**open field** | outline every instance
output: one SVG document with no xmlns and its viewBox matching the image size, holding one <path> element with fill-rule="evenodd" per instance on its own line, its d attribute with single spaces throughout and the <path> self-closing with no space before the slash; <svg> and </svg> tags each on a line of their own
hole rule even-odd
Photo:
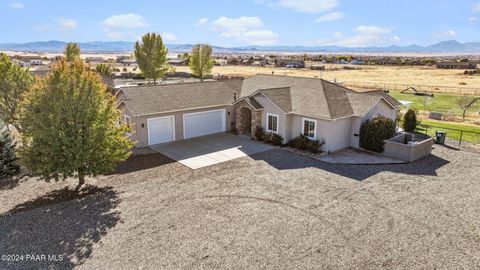
<svg viewBox="0 0 480 270">
<path fill-rule="evenodd" d="M 477 144 L 480 144 L 480 134 L 470 133 L 467 131 L 473 132 L 480 133 L 480 126 L 470 125 L 466 124 L 454 123 L 442 121 L 430 120 L 421 120 L 421 124 L 435 126 L 434 128 L 430 127 L 427 131 L 427 134 L 431 136 L 435 136 L 435 131 L 440 130 L 447 132 L 447 137 L 456 140 L 460 140 L 461 132 L 459 131 L 451 130 L 449 129 L 454 129 L 466 131 L 468 132 L 463 132 L 462 140 Z M 425 128 L 422 126 L 418 126 L 417 129 L 419 131 L 425 133 Z"/>
<path fill-rule="evenodd" d="M 215 66 L 212 72 L 232 76 L 251 76 L 257 74 L 272 74 L 272 70 L 275 75 L 284 75 L 321 78 L 332 81 L 342 82 L 348 85 L 355 84 L 361 87 L 364 83 L 369 84 L 377 84 L 377 87 L 386 88 L 390 85 L 398 85 L 399 90 L 403 90 L 403 85 L 418 86 L 427 86 L 450 87 L 452 92 L 457 93 L 458 88 L 475 88 L 480 94 L 480 76 L 469 76 L 463 75 L 463 70 L 436 69 L 435 67 L 413 67 L 383 66 L 356 66 L 360 70 L 345 70 L 342 65 L 326 64 L 326 71 L 318 71 L 307 69 L 290 69 L 275 67 L 230 66 Z M 186 66 L 176 66 L 175 70 L 188 72 L 191 70 Z M 437 91 L 442 91 L 443 89 L 435 89 L 435 87 L 430 87 L 424 90 Z"/>
<path fill-rule="evenodd" d="M 437 93 L 432 97 L 426 98 L 428 97 L 418 96 L 412 94 L 400 93 L 400 91 L 390 91 L 389 94 L 398 100 L 408 101 L 413 102 L 410 106 L 410 108 L 423 111 L 432 112 L 437 112 L 444 113 L 445 115 L 449 114 L 456 116 L 462 116 L 462 111 L 455 103 L 458 97 L 459 96 L 446 94 Z M 472 108 L 467 111 L 467 115 L 471 117 L 479 117 L 479 108 Z M 424 108 L 423 101 L 427 99 L 427 104 Z"/>
<path fill-rule="evenodd" d="M 193 171 L 160 155 L 137 156 L 124 163 L 115 173 L 86 180 L 97 187 L 87 187 L 79 196 L 62 188 L 68 183 L 48 183 L 27 177 L 15 185 L 0 185 L 0 249 L 5 254 L 35 254 L 64 255 L 63 261 L 38 261 L 0 262 L 0 269 L 181 269 L 478 269 L 480 265 L 480 219 L 480 189 L 478 174 L 480 155 L 436 146 L 431 156 L 411 164 L 369 166 L 329 164 L 281 150 L 273 150 Z"/>
</svg>

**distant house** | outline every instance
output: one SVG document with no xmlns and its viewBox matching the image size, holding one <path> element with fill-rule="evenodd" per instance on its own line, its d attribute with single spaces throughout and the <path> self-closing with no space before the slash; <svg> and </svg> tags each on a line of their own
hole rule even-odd
<svg viewBox="0 0 480 270">
<path fill-rule="evenodd" d="M 281 67 L 296 68 L 304 68 L 305 66 L 305 62 L 301 60 L 289 59 L 276 59 L 275 64 L 275 66 Z"/>
<path fill-rule="evenodd" d="M 166 61 L 168 61 L 168 64 L 176 66 L 184 66 L 188 65 L 189 61 L 189 59 L 187 58 L 170 58 Z"/>
<path fill-rule="evenodd" d="M 103 57 L 88 57 L 84 60 L 88 63 L 93 62 L 97 62 L 101 63 L 105 61 Z"/>
<path fill-rule="evenodd" d="M 38 67 L 34 67 L 30 69 L 29 68 L 30 73 L 35 77 L 45 77 L 50 71 L 50 67 L 48 66 L 36 66 Z"/>
<path fill-rule="evenodd" d="M 443 69 L 476 69 L 478 64 L 477 62 L 465 62 L 447 61 L 441 61 L 443 62 L 439 62 L 436 64 L 436 68 Z"/>
</svg>

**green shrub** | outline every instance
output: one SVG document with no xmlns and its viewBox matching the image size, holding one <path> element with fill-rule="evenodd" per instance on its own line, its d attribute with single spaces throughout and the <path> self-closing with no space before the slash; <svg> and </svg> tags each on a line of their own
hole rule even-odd
<svg viewBox="0 0 480 270">
<path fill-rule="evenodd" d="M 254 134 L 256 139 L 260 141 L 263 141 L 264 139 L 265 134 L 264 130 L 261 126 L 257 126 L 255 130 L 255 133 Z"/>
<path fill-rule="evenodd" d="M 416 114 L 414 110 L 409 109 L 404 116 L 402 125 L 403 129 L 407 132 L 414 132 L 418 123 L 416 116 Z"/>
<path fill-rule="evenodd" d="M 391 138 L 395 135 L 396 130 L 395 121 L 383 116 L 379 116 L 370 120 L 369 120 L 362 124 L 360 131 L 360 147 L 376 152 L 380 153 L 384 151 L 384 140 Z"/>
<path fill-rule="evenodd" d="M 263 136 L 263 141 L 266 143 L 271 143 L 271 141 L 272 133 L 264 133 Z"/>
<path fill-rule="evenodd" d="M 302 134 L 299 135 L 299 136 L 293 139 L 288 142 L 288 146 L 300 150 L 304 151 L 308 151 L 312 153 L 318 153 L 320 148 L 325 142 L 323 139 L 322 141 L 316 140 L 311 140 L 307 137 Z"/>
<path fill-rule="evenodd" d="M 271 139 L 271 143 L 276 146 L 279 146 L 283 144 L 283 137 L 280 135 L 276 134 L 272 134 Z"/>
</svg>

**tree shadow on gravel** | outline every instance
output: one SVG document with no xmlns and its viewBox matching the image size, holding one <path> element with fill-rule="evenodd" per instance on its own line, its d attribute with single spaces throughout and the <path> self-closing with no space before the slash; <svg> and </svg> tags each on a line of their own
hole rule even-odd
<svg viewBox="0 0 480 270">
<path fill-rule="evenodd" d="M 101 187 L 87 186 L 78 193 L 69 189 L 56 190 L 37 198 L 18 205 L 5 214 L 0 215 L 0 250 L 2 254 L 33 255 L 46 255 L 43 260 L 41 256 L 36 260 L 27 260 L 25 255 L 23 260 L 14 262 L 0 261 L 0 269 L 70 269 L 85 262 L 92 254 L 93 245 L 99 242 L 104 235 L 120 221 L 120 212 L 115 210 L 120 201 L 112 187 Z"/>
<path fill-rule="evenodd" d="M 115 170 L 107 175 L 124 174 L 144 170 L 164 165 L 176 162 L 175 161 L 161 154 L 157 153 L 149 154 L 135 155 L 131 156 L 125 161 L 119 164 Z"/>
<path fill-rule="evenodd" d="M 337 164 L 326 163 L 321 161 L 306 157 L 293 153 L 281 150 L 273 150 L 251 156 L 254 160 L 261 160 L 266 162 L 271 166 L 279 170 L 285 170 L 309 168 L 316 168 L 345 177 L 355 180 L 360 181 L 364 180 L 374 175 L 387 171 L 401 174 L 431 176 L 437 176 L 436 171 L 450 162 L 435 155 L 430 155 L 424 158 L 411 163 L 405 164 L 377 165 L 359 165 Z"/>
<path fill-rule="evenodd" d="M 23 173 L 13 177 L 0 178 L 0 190 L 7 190 L 12 189 L 19 185 L 25 178 L 27 175 Z"/>
</svg>

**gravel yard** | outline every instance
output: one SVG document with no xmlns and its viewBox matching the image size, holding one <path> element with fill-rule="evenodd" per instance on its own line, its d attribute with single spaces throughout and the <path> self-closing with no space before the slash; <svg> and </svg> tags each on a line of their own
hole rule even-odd
<svg viewBox="0 0 480 270">
<path fill-rule="evenodd" d="M 328 164 L 289 152 L 277 149 L 193 171 L 158 154 L 134 157 L 112 174 L 87 180 L 90 185 L 79 195 L 63 189 L 68 182 L 50 183 L 24 178 L 14 184 L 0 184 L 0 254 L 63 255 L 63 259 L 57 262 L 48 260 L 11 262 L 0 261 L 0 269 L 50 268 L 55 269 L 75 268 L 82 269 L 260 269 L 457 269 L 480 269 L 480 155 L 436 146 L 433 155 L 411 164 L 365 166 Z M 71 189 L 76 182 L 69 181 Z"/>
</svg>

